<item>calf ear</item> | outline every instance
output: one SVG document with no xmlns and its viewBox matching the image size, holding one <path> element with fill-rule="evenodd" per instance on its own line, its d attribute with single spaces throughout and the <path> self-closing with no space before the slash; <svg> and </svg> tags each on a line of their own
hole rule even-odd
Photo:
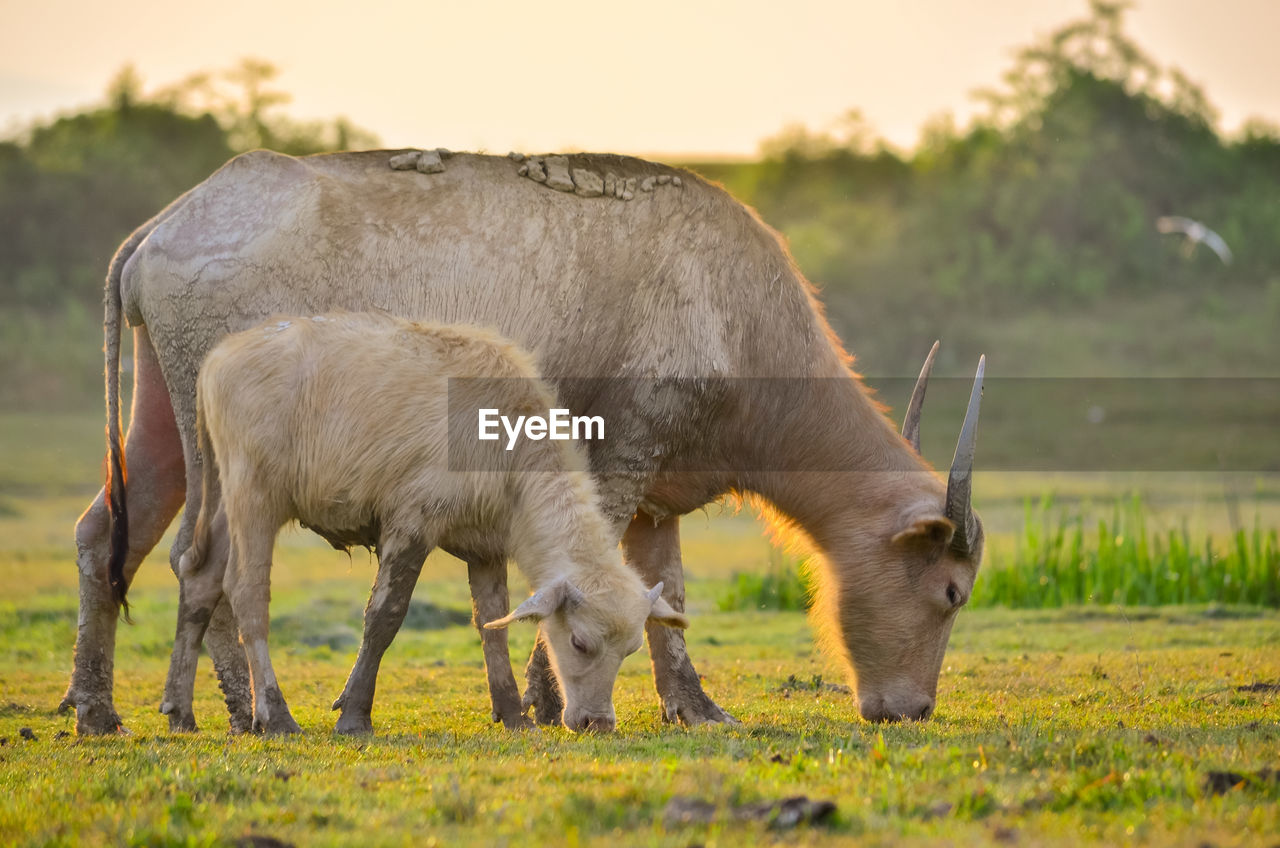
<svg viewBox="0 0 1280 848">
<path fill-rule="evenodd" d="M 664 583 L 660 582 L 647 592 L 647 596 L 651 603 L 651 609 L 647 620 L 664 626 L 682 629 L 687 629 L 689 625 L 688 619 L 682 614 L 674 610 L 661 596 L 661 591 Z"/>
<path fill-rule="evenodd" d="M 583 593 L 567 580 L 560 580 L 536 592 L 505 617 L 484 624 L 485 629 L 501 629 L 516 621 L 530 620 L 536 622 L 551 615 L 565 605 L 580 603 L 583 599 Z"/>
<path fill-rule="evenodd" d="M 939 515 L 913 518 L 909 524 L 892 537 L 892 542 L 897 545 L 914 544 L 925 544 L 931 546 L 943 546 L 948 545 L 955 532 L 955 524 L 944 516 Z"/>
</svg>

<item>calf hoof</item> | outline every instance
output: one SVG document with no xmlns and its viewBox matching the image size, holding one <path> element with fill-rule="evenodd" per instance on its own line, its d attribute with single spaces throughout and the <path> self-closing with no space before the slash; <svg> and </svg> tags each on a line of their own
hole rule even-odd
<svg viewBox="0 0 1280 848">
<path fill-rule="evenodd" d="M 349 736 L 370 735 L 374 732 L 370 714 L 361 715 L 354 713 L 343 712 L 336 723 L 335 728 L 335 733 Z"/>
<path fill-rule="evenodd" d="M 709 698 L 701 691 L 694 693 L 687 692 L 662 697 L 663 720 L 670 723 L 678 723 L 691 727 L 706 724 L 721 724 L 736 725 L 741 723 Z"/>
<path fill-rule="evenodd" d="M 193 711 L 190 707 L 183 708 L 172 702 L 165 700 L 160 707 L 160 713 L 168 716 L 169 722 L 170 733 L 194 732 L 198 730 Z"/>
<path fill-rule="evenodd" d="M 303 731 L 293 718 L 283 698 L 278 689 L 271 687 L 265 692 L 265 703 L 262 709 L 255 711 L 253 726 L 254 731 L 272 735 L 285 734 L 299 734 Z"/>
<path fill-rule="evenodd" d="M 287 711 L 270 716 L 265 722 L 255 718 L 252 726 L 254 732 L 269 735 L 288 735 L 301 734 L 302 730 L 289 713 Z"/>
</svg>

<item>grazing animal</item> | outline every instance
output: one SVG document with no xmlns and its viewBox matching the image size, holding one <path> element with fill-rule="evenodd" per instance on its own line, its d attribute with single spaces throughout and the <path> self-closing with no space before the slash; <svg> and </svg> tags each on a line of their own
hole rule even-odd
<svg viewBox="0 0 1280 848">
<path fill-rule="evenodd" d="M 230 600 L 248 659 L 254 699 L 253 726 L 273 733 L 299 731 L 281 694 L 267 650 L 271 555 L 280 526 L 295 518 L 334 542 L 376 536 L 379 564 L 358 659 L 339 700 L 338 732 L 369 732 L 377 666 L 403 620 L 426 554 L 441 544 L 511 553 L 536 591 L 511 614 L 483 625 L 493 630 L 523 619 L 538 621 L 565 699 L 564 723 L 573 730 L 615 728 L 612 690 L 622 659 L 642 646 L 645 620 L 683 628 L 688 622 L 622 562 L 580 452 L 570 441 L 520 439 L 510 450 L 488 451 L 469 471 L 465 454 L 481 454 L 484 446 L 460 428 L 450 440 L 451 424 L 490 406 L 520 414 L 545 414 L 557 404 L 525 355 L 504 339 L 475 328 L 412 323 L 386 315 L 340 314 L 272 322 L 225 338 L 207 356 L 197 383 L 197 425 L 204 465 L 203 497 L 192 546 L 180 560 L 181 609 L 164 712 L 189 714 L 196 658 L 205 627 L 223 589 Z M 214 519 L 221 509 L 231 542 L 228 558 L 209 558 Z M 450 392 L 450 378 L 486 378 L 475 388 Z"/>
<path fill-rule="evenodd" d="M 261 151 L 238 156 L 136 231 L 117 252 L 108 273 L 105 306 L 109 484 L 76 524 L 81 600 L 74 670 L 62 706 L 75 708 L 79 732 L 112 732 L 121 725 L 111 697 L 118 601 L 139 565 L 186 500 L 170 563 L 189 546 L 201 498 L 200 452 L 195 437 L 195 381 L 202 358 L 222 337 L 275 315 L 376 308 L 407 318 L 490 326 L 533 353 L 567 409 L 619 423 L 589 457 L 603 508 L 628 562 L 678 610 L 684 607 L 678 517 L 730 492 L 755 496 L 811 541 L 819 556 L 817 609 L 831 654 L 846 664 L 864 717 L 888 719 L 929 713 L 954 613 L 969 595 L 982 553 L 982 528 L 968 501 L 970 468 L 962 461 L 942 478 L 900 437 L 865 389 L 778 236 L 725 191 L 685 171 L 626 157 L 577 153 L 555 162 L 454 153 L 437 173 L 392 169 L 387 161 L 406 152 L 373 151 L 297 158 Z M 654 677 L 665 718 L 691 723 L 733 720 L 705 694 L 679 630 L 648 627 Z M 226 603 L 213 609 L 206 641 L 227 700 L 234 730 L 248 726 L 248 676 Z M 467 562 L 480 622 L 505 614 L 505 561 L 493 552 L 455 549 Z M 502 633 L 484 632 L 494 716 L 516 725 L 524 716 Z M 119 358 L 122 318 L 135 328 L 134 406 L 126 444 L 120 443 Z M 539 654 L 534 654 L 526 694 L 541 719 L 558 715 Z M 603 174 L 601 196 L 578 193 L 577 172 Z M 576 377 L 617 378 L 605 392 L 598 381 L 570 381 Z M 122 454 L 129 458 L 126 498 Z"/>
</svg>

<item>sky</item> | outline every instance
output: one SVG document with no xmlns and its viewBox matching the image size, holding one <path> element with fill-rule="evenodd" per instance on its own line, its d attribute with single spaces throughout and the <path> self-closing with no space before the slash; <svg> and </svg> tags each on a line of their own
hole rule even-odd
<svg viewBox="0 0 1280 848">
<path fill-rule="evenodd" d="M 29 122 L 100 101 L 109 79 L 131 62 L 148 88 L 176 82 L 194 71 L 231 68 L 243 57 L 263 58 L 281 69 L 275 85 L 294 95 L 287 114 L 297 118 L 347 117 L 391 145 L 497 152 L 579 149 L 644 154 L 754 155 L 761 141 L 796 123 L 822 131 L 851 109 L 859 109 L 876 132 L 902 148 L 913 145 L 923 122 L 949 111 L 961 122 L 973 111 L 972 90 L 996 84 L 1017 48 L 1088 12 L 1086 0 L 657 0 L 640 4 L 604 0 L 427 2 L 324 0 L 39 0 L 0 0 L 0 134 L 10 135 Z M 1178 66 L 1206 89 L 1228 132 L 1252 115 L 1280 124 L 1280 52 L 1273 43 L 1280 26 L 1280 3 L 1273 0 L 1141 0 L 1128 16 L 1128 32 L 1159 62 Z"/>
</svg>

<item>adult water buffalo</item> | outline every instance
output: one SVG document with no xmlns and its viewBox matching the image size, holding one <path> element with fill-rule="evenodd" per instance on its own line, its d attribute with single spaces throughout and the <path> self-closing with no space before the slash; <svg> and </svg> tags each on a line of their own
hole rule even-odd
<svg viewBox="0 0 1280 848">
<path fill-rule="evenodd" d="M 808 286 L 774 232 L 725 192 L 686 172 L 627 157 L 600 155 L 535 158 L 378 151 L 296 158 L 260 151 L 238 156 L 134 233 L 119 250 L 108 273 L 106 307 L 109 482 L 76 525 L 81 600 L 74 672 L 62 707 L 75 707 L 79 732 L 111 732 L 121 725 L 111 700 L 117 606 L 138 565 L 186 501 L 171 563 L 188 547 L 201 497 L 195 422 L 195 381 L 200 362 L 219 339 L 274 314 L 315 314 L 333 309 L 384 310 L 407 318 L 488 325 L 533 351 L 567 407 L 609 420 L 611 439 L 592 446 L 590 459 L 604 507 L 629 563 L 678 610 L 684 609 L 677 517 L 732 491 L 757 497 L 809 537 L 820 557 L 816 608 L 832 649 L 850 669 L 861 714 L 869 720 L 927 716 L 933 710 L 938 674 L 955 613 L 968 599 L 981 556 L 983 533 L 969 498 L 979 379 L 948 480 L 935 474 L 868 396 Z M 649 627 L 655 680 L 666 718 L 691 723 L 732 720 L 703 692 L 679 631 Z M 248 672 L 226 602 L 216 607 L 205 638 L 237 730 L 250 727 Z M 505 557 L 458 550 L 469 566 L 478 622 L 502 617 L 507 609 Z M 524 715 L 502 634 L 484 633 L 495 718 L 517 725 Z M 121 317 L 135 328 L 135 394 L 127 442 L 128 492 L 125 497 L 118 402 Z M 560 712 L 541 654 L 534 652 L 527 695 L 542 719 Z"/>
</svg>

